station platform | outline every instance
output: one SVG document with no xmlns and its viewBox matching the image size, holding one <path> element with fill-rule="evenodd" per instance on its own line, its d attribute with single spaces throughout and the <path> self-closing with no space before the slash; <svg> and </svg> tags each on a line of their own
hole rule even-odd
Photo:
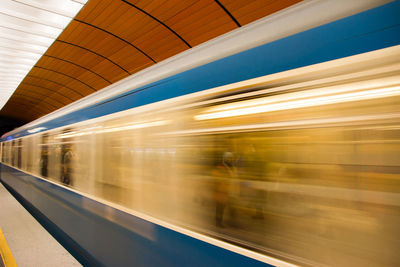
<svg viewBox="0 0 400 267">
<path fill-rule="evenodd" d="M 0 212 L 0 266 L 10 267 L 17 266 L 21 267 L 26 266 L 82 266 L 79 262 L 44 229 L 26 209 L 10 194 L 4 186 L 0 182 L 0 201 L 1 205 Z"/>
</svg>

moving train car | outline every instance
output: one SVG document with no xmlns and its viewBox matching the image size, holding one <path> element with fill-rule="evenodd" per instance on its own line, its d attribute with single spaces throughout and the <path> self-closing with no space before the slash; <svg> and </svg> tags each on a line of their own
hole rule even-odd
<svg viewBox="0 0 400 267">
<path fill-rule="evenodd" d="M 400 1 L 334 1 L 305 1 L 192 49 L 121 81 L 99 92 L 6 134 L 1 141 L 1 181 L 83 265 L 118 266 L 395 266 L 400 264 L 400 175 Z"/>
</svg>

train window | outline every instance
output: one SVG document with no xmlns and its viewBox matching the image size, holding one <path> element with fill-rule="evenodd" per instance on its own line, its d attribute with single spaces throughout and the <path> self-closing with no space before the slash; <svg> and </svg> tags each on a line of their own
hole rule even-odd
<svg viewBox="0 0 400 267">
<path fill-rule="evenodd" d="M 120 165 L 122 158 L 123 146 L 123 142 L 126 141 L 123 137 L 120 132 L 116 132 L 112 133 L 105 133 L 97 136 L 99 143 L 100 141 L 99 148 L 100 148 L 99 155 L 99 159 L 101 163 L 98 165 L 100 168 L 99 173 L 99 177 L 97 177 L 97 182 L 99 186 L 100 192 L 99 192 L 102 197 L 108 200 L 119 203 L 124 201 L 120 199 L 122 194 L 121 173 L 123 170 Z"/>
<path fill-rule="evenodd" d="M 27 168 L 27 141 L 26 137 L 22 138 L 21 139 L 21 167 L 19 167 L 23 170 L 26 170 Z"/>
<path fill-rule="evenodd" d="M 48 178 L 54 181 L 59 181 L 60 171 L 60 144 L 56 141 L 54 132 L 48 132 L 47 143 L 48 164 Z"/>
</svg>

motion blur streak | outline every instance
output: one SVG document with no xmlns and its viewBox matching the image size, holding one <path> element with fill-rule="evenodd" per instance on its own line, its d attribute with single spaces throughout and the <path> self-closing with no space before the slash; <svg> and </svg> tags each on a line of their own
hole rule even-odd
<svg viewBox="0 0 400 267">
<path fill-rule="evenodd" d="M 341 60 L 340 69 L 335 61 L 316 66 L 309 73 L 301 69 L 281 74 L 286 76 L 285 83 L 270 81 L 270 77 L 258 78 L 253 91 L 247 91 L 252 81 L 245 81 L 247 90 L 232 90 L 236 84 L 229 85 L 229 92 L 213 89 L 196 97 L 188 98 L 179 106 L 170 102 L 149 104 L 145 110 L 136 109 L 44 132 L 2 143 L 2 162 L 57 183 L 62 183 L 88 195 L 187 229 L 249 248 L 262 253 L 305 265 L 360 266 L 392 266 L 399 262 L 400 210 L 400 85 L 398 63 L 382 49 L 382 58 L 375 55 L 374 62 L 368 61 L 368 54 L 356 56 L 358 62 Z M 399 52 L 399 47 L 390 49 Z"/>
<path fill-rule="evenodd" d="M 197 115 L 193 118 L 197 120 L 213 119 L 254 114 L 260 113 L 299 108 L 316 106 L 362 100 L 387 97 L 398 95 L 400 94 L 400 86 L 393 87 L 371 90 L 333 95 L 331 94 L 336 93 L 329 90 L 320 91 L 313 91 L 308 94 L 295 94 L 295 96 L 288 95 L 288 96 L 275 99 L 268 98 L 257 102 L 253 101 L 247 104 L 245 103 L 238 105 L 227 105 L 221 108 L 214 108 L 216 109 L 223 110 L 230 109 L 226 111 Z M 321 93 L 330 94 L 328 96 L 297 100 L 284 102 L 284 100 L 295 99 L 296 97 L 303 98 L 307 97 L 307 95 L 321 95 Z M 253 105 L 255 107 L 241 108 L 238 107 L 243 107 Z"/>
</svg>

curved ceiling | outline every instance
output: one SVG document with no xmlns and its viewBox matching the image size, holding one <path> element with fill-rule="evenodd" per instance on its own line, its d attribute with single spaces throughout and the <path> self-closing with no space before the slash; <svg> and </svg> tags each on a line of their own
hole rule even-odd
<svg viewBox="0 0 400 267">
<path fill-rule="evenodd" d="M 255 0 L 251 1 L 243 0 L 186 0 L 90 0 L 54 42 L 22 81 L 13 95 L 1 111 L 0 115 L 28 122 L 36 119 L 120 80 L 128 76 L 188 49 L 211 39 L 297 3 L 302 0 Z"/>
</svg>

